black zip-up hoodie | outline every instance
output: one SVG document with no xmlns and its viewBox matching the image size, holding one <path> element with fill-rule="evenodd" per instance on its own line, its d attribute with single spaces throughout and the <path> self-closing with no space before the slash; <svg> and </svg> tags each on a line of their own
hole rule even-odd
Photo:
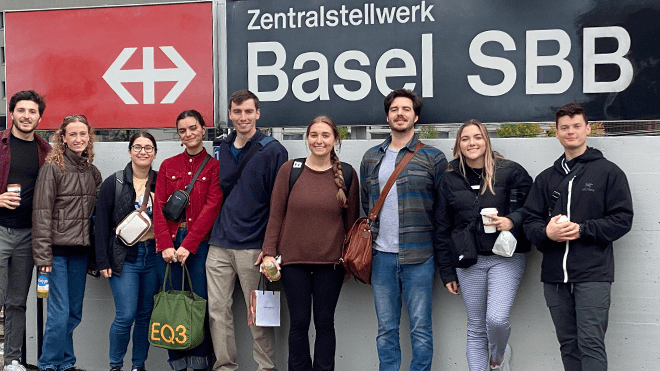
<svg viewBox="0 0 660 371">
<path fill-rule="evenodd" d="M 522 206 L 532 185 L 532 179 L 524 168 L 515 162 L 504 159 L 496 159 L 493 183 L 495 195 L 488 190 L 483 194 L 478 190 L 473 190 L 465 176 L 459 170 L 459 159 L 450 162 L 451 171 L 445 171 L 440 184 L 440 199 L 437 204 L 438 226 L 437 233 L 438 237 L 434 255 L 442 280 L 446 284 L 457 279 L 454 264 L 457 260 L 457 253 L 453 245 L 451 235 L 466 227 L 472 220 L 477 219 L 477 228 L 475 232 L 478 244 L 479 254 L 484 255 L 492 254 L 493 245 L 499 234 L 495 233 L 485 234 L 482 219 L 479 211 L 483 208 L 494 207 L 498 209 L 498 215 L 507 217 L 513 221 L 514 225 L 511 231 L 517 238 L 516 252 L 524 253 L 529 252 L 531 245 L 522 232 L 523 222 L 528 214 Z M 511 202 L 512 195 L 516 200 L 515 204 Z"/>
<path fill-rule="evenodd" d="M 525 234 L 543 255 L 541 281 L 548 283 L 600 282 L 614 282 L 614 270 L 613 242 L 623 236 L 631 229 L 633 217 L 632 197 L 626 176 L 618 166 L 604 158 L 599 149 L 587 148 L 585 153 L 566 163 L 564 154 L 550 167 L 537 176 L 525 204 L 529 216 L 524 224 Z M 580 236 L 577 240 L 566 242 L 556 242 L 549 239 L 545 231 L 550 218 L 560 214 L 568 216 L 571 221 L 580 224 Z M 567 168 L 573 168 L 577 163 L 584 163 L 583 167 L 574 174 L 566 189 L 558 190 L 560 195 L 553 209 L 549 210 L 550 201 L 553 193 L 567 174 Z"/>
</svg>

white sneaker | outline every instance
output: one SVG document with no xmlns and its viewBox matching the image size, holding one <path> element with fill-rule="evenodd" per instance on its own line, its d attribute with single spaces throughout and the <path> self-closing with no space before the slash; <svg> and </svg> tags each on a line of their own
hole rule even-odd
<svg viewBox="0 0 660 371">
<path fill-rule="evenodd" d="M 512 353 L 511 347 L 507 343 L 505 350 L 502 362 L 500 365 L 494 366 L 490 365 L 490 367 L 491 371 L 511 371 L 510 362 L 511 357 Z"/>
<path fill-rule="evenodd" d="M 26 368 L 22 365 L 16 360 L 13 360 L 11 365 L 5 365 L 4 367 L 4 371 L 26 371 Z"/>
</svg>

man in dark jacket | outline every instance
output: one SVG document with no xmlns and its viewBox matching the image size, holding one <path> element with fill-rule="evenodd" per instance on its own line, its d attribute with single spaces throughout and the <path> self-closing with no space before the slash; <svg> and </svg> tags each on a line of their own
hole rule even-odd
<svg viewBox="0 0 660 371">
<path fill-rule="evenodd" d="M 541 279 L 544 283 L 544 295 L 555 326 L 565 370 L 607 370 L 607 361 L 604 339 L 607 328 L 611 285 L 614 279 L 613 241 L 619 239 L 631 229 L 633 216 L 632 199 L 626 176 L 619 167 L 604 158 L 599 150 L 587 147 L 586 138 L 591 130 L 582 106 L 576 104 L 567 104 L 556 112 L 556 136 L 564 148 L 565 153 L 552 166 L 539 174 L 535 181 L 525 204 L 530 214 L 524 225 L 525 233 L 530 240 L 543 254 Z"/>
<path fill-rule="evenodd" d="M 248 90 L 239 90 L 229 97 L 229 116 L 235 130 L 220 143 L 219 151 L 220 169 L 220 184 L 223 193 L 224 203 L 212 229 L 206 266 L 210 328 L 216 359 L 214 370 L 237 370 L 237 353 L 233 330 L 232 299 L 235 283 L 238 278 L 248 308 L 250 291 L 257 289 L 261 274 L 255 262 L 260 261 L 263 241 L 270 210 L 270 197 L 278 170 L 288 158 L 288 152 L 279 142 L 257 130 L 256 123 L 260 115 L 258 97 Z M 276 370 L 274 350 L 274 328 L 268 327 L 250 326 L 253 337 L 253 355 L 259 371 Z"/>
<path fill-rule="evenodd" d="M 35 183 L 39 171 L 51 146 L 35 132 L 45 109 L 45 102 L 42 96 L 31 90 L 18 92 L 11 97 L 9 104 L 9 110 L 13 125 L 0 133 L 0 197 L 0 306 L 5 306 L 5 332 L 4 363 L 9 370 L 19 369 L 23 366 L 12 367 L 12 361 L 19 359 L 25 330 L 25 317 L 26 303 L 34 265 L 32 255 L 32 205 Z"/>
</svg>

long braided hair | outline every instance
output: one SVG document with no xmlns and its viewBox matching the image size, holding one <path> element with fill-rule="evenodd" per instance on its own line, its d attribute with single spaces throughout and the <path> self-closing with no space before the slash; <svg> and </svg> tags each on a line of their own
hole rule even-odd
<svg viewBox="0 0 660 371">
<path fill-rule="evenodd" d="M 453 157 L 459 159 L 459 170 L 464 176 L 466 173 L 465 160 L 460 148 L 460 143 L 462 132 L 467 126 L 474 125 L 479 129 L 486 144 L 486 148 L 484 156 L 484 164 L 483 173 L 484 183 L 480 193 L 483 195 L 487 188 L 494 195 L 493 181 L 496 169 L 496 160 L 504 159 L 504 157 L 497 152 L 492 150 L 491 141 L 488 132 L 483 124 L 478 119 L 472 119 L 463 123 L 458 130 L 455 143 L 453 150 Z"/>
<path fill-rule="evenodd" d="M 348 208 L 346 192 L 347 190 L 344 179 L 342 167 L 341 163 L 337 155 L 334 147 L 333 147 L 330 154 L 331 163 L 334 174 L 335 180 L 338 190 L 336 197 L 341 208 Z M 308 137 L 312 126 L 317 123 L 324 123 L 331 127 L 335 141 L 335 145 L 339 151 L 341 147 L 341 138 L 337 127 L 333 120 L 329 116 L 321 115 L 313 119 L 309 124 L 307 130 L 306 135 Z"/>
<path fill-rule="evenodd" d="M 94 153 L 93 146 L 95 138 L 94 130 L 90 125 L 84 115 L 74 115 L 65 117 L 59 128 L 55 132 L 51 138 L 53 145 L 51 150 L 44 161 L 55 163 L 63 172 L 65 171 L 64 158 L 64 154 L 66 146 L 63 140 L 64 135 L 66 135 L 66 127 L 73 122 L 80 122 L 85 124 L 88 129 L 89 141 L 87 147 L 80 156 L 87 158 L 88 166 L 94 161 Z"/>
</svg>

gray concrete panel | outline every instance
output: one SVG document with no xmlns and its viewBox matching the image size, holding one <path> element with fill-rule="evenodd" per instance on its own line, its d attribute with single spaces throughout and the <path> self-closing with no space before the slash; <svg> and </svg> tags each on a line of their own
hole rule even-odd
<svg viewBox="0 0 660 371">
<path fill-rule="evenodd" d="M 660 137 L 617 137 L 613 138 L 589 138 L 589 144 L 602 150 L 606 157 L 618 164 L 627 174 L 632 190 L 636 215 L 632 231 L 615 244 L 616 266 L 616 281 L 613 286 L 609 329 L 606 342 L 611 370 L 656 370 L 660 357 L 656 344 L 660 341 L 660 285 L 658 277 L 660 262 L 658 243 L 660 236 L 660 200 L 658 188 L 660 181 Z M 553 326 L 543 297 L 540 279 L 541 253 L 533 250 L 527 257 L 527 270 L 511 314 L 512 332 L 510 343 L 513 349 L 512 367 L 516 370 L 552 371 L 562 368 Z M 350 280 L 343 288 L 335 316 L 337 337 L 336 370 L 377 370 L 378 362 L 375 343 L 377 326 L 371 287 Z M 89 278 L 87 284 L 82 323 L 75 332 L 74 338 L 79 367 L 89 370 L 108 370 L 108 331 L 114 316 L 114 305 L 107 280 Z M 466 317 L 462 297 L 449 295 L 437 277 L 434 289 L 434 351 L 433 370 L 465 370 Z M 493 139 L 493 146 L 505 156 L 520 163 L 534 176 L 550 165 L 563 151 L 554 138 Z M 255 370 L 257 364 L 252 360 L 251 335 L 246 325 L 246 309 L 240 290 L 234 293 L 234 307 L 240 370 Z M 97 143 L 97 165 L 105 178 L 129 161 L 126 143 Z M 353 140 L 344 142 L 340 157 L 358 169 L 362 154 L 380 141 Z M 282 326 L 276 331 L 279 370 L 286 370 L 288 314 L 283 298 Z M 34 364 L 36 360 L 35 295 L 32 291 L 28 304 L 28 361 Z M 404 370 L 410 362 L 410 343 L 407 314 L 404 310 L 400 331 Z M 152 347 L 147 365 L 148 370 L 168 370 L 166 351 Z M 183 149 L 176 142 L 160 142 L 155 166 Z M 309 152 L 304 141 L 284 141 L 291 158 L 308 156 Z M 426 140 L 450 155 L 453 139 Z M 130 367 L 130 349 L 125 358 L 126 367 Z M 310 332 L 310 342 L 315 340 L 313 328 Z"/>
</svg>

